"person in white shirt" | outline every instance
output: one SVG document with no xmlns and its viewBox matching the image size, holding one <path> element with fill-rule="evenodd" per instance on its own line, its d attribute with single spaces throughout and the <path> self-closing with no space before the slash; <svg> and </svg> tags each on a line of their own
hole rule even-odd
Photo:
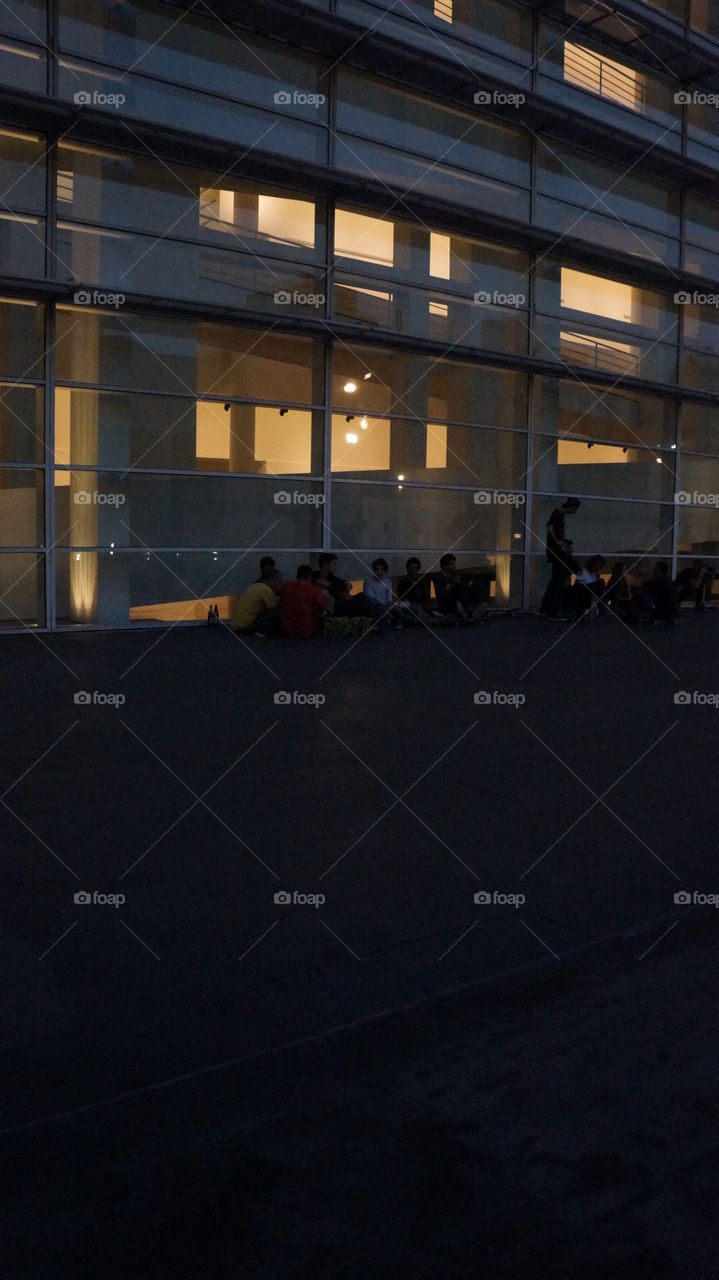
<svg viewBox="0 0 719 1280">
<path fill-rule="evenodd" d="M 596 619 L 599 615 L 599 605 L 598 600 L 603 596 L 605 589 L 605 583 L 601 576 L 601 570 L 606 566 L 603 556 L 597 555 L 588 559 L 584 567 L 576 575 L 573 591 L 575 612 L 578 618 L 583 619 L 589 618 Z"/>
<path fill-rule="evenodd" d="M 372 576 L 364 580 L 362 597 L 363 601 L 374 620 L 389 625 L 401 626 L 395 604 L 389 572 L 388 563 L 382 558 L 378 558 L 371 564 Z"/>
</svg>

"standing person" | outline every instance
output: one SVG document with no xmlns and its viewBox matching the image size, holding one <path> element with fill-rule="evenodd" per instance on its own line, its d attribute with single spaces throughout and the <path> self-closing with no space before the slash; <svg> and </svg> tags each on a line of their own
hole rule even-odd
<svg viewBox="0 0 719 1280">
<path fill-rule="evenodd" d="M 416 557 L 410 557 L 406 563 L 406 575 L 400 579 L 397 589 L 399 606 L 403 613 L 410 617 L 416 622 L 422 623 L 428 621 L 431 608 L 430 584 L 426 576 L 421 573 L 421 561 Z"/>
<path fill-rule="evenodd" d="M 569 565 L 569 551 L 565 534 L 565 517 L 576 513 L 581 504 L 577 498 L 571 497 L 564 500 L 561 506 L 553 510 L 547 523 L 546 550 L 546 557 L 551 566 L 551 577 L 540 606 L 540 612 L 549 618 L 559 618 L 563 596 L 569 584 L 572 570 Z"/>
<path fill-rule="evenodd" d="M 313 571 L 311 565 L 299 565 L 295 581 L 287 581 L 280 584 L 277 589 L 279 601 L 281 632 L 289 638 L 309 638 L 321 631 L 324 614 L 333 614 L 334 602 L 328 591 L 319 587 L 312 581 Z"/>
<path fill-rule="evenodd" d="M 266 569 L 263 573 L 260 581 L 251 585 L 236 600 L 233 612 L 233 629 L 240 634 L 268 635 L 277 633 L 280 627 L 279 612 L 280 601 L 277 592 L 282 582 L 282 575 L 275 569 Z"/>
<path fill-rule="evenodd" d="M 363 581 L 363 600 L 374 620 L 401 627 L 401 623 L 396 613 L 391 581 L 388 576 L 389 572 L 389 564 L 382 558 L 378 558 L 373 561 L 371 566 L 372 572 L 371 576 Z"/>
</svg>

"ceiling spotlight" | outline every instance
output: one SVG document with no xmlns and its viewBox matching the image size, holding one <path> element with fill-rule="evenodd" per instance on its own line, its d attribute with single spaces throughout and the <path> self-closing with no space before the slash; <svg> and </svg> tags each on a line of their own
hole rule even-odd
<svg viewBox="0 0 719 1280">
<path fill-rule="evenodd" d="M 347 432 L 345 438 L 347 443 L 353 445 L 358 442 L 358 437 L 356 433 L 352 432 Z"/>
<path fill-rule="evenodd" d="M 346 414 L 346 422 L 348 423 L 354 420 L 355 415 L 348 414 L 347 416 Z"/>
<path fill-rule="evenodd" d="M 399 481 L 403 481 L 405 478 L 404 474 L 399 474 L 398 477 L 397 477 Z"/>
<path fill-rule="evenodd" d="M 371 380 L 372 376 L 373 376 L 371 372 L 366 372 L 363 379 L 364 380 L 366 381 Z"/>
<path fill-rule="evenodd" d="M 587 448 L 590 449 L 593 447 L 593 442 L 588 442 L 587 444 Z"/>
<path fill-rule="evenodd" d="M 656 462 L 661 464 L 662 460 L 661 457 L 657 456 L 655 460 Z"/>
<path fill-rule="evenodd" d="M 290 411 L 286 408 L 279 409 L 279 413 L 281 417 L 287 414 Z"/>
<path fill-rule="evenodd" d="M 230 410 L 231 406 L 229 402 L 228 402 L 224 404 L 224 411 L 228 412 Z"/>
<path fill-rule="evenodd" d="M 362 430 L 368 430 L 368 421 L 366 417 L 362 417 L 360 424 Z"/>
<path fill-rule="evenodd" d="M 521 533 L 517 532 L 516 531 L 513 535 L 514 540 L 515 539 L 519 539 L 522 537 Z"/>
<path fill-rule="evenodd" d="M 348 381 L 344 386 L 344 391 L 349 394 L 356 392 L 357 388 L 356 383 L 352 381 Z"/>
<path fill-rule="evenodd" d="M 627 452 L 627 446 L 624 446 L 622 449 L 623 454 L 626 454 Z"/>
</svg>

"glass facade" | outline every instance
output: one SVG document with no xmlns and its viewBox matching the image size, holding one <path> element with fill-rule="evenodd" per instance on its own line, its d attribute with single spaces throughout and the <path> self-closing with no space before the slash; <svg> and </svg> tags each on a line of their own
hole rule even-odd
<svg viewBox="0 0 719 1280">
<path fill-rule="evenodd" d="M 163 0 L 19 0 L 0 8 L 0 625 L 4 628 L 123 627 L 202 619 L 209 599 L 225 614 L 267 553 L 287 572 L 331 547 L 353 581 L 382 553 L 396 577 L 414 552 L 428 569 L 450 548 L 463 568 L 484 575 L 495 608 L 537 604 L 546 574 L 543 541 L 547 514 L 568 493 L 583 501 L 572 527 L 576 556 L 601 553 L 645 569 L 653 558 L 719 558 L 719 97 L 705 89 L 719 63 L 717 7 L 702 0 L 663 0 L 631 6 L 504 0 L 304 0 L 301 48 L 294 3 L 281 41 L 258 4 L 245 30 L 242 13 Z M 665 56 L 669 36 L 676 45 L 680 79 Z"/>
</svg>

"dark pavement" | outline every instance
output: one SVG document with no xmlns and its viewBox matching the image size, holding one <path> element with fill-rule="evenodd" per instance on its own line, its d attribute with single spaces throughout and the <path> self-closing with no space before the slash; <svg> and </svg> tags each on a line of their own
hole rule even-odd
<svg viewBox="0 0 719 1280">
<path fill-rule="evenodd" d="M 570 628 L 537 619 L 495 619 L 486 627 L 429 634 L 408 630 L 351 640 L 241 642 L 224 628 L 114 634 L 5 637 L 0 645 L 2 762 L 3 1142 L 9 1179 L 9 1274 L 26 1277 L 331 1276 L 665 1277 L 710 1275 L 716 1056 L 716 910 L 708 903 L 675 904 L 674 893 L 719 894 L 712 812 L 719 710 L 707 697 L 718 693 L 719 614 L 684 612 L 677 628 L 627 628 L 609 621 Z M 696 1193 L 679 1189 L 692 1124 L 699 1125 Z M 274 703 L 276 692 L 325 697 L 323 705 Z M 125 704 L 73 702 L 79 690 L 125 698 Z M 657 1115 L 653 1090 L 688 1115 Z M 78 893 L 124 896 L 125 902 L 74 902 Z M 278 892 L 325 898 L 275 904 Z M 636 1227 L 643 1211 L 654 1225 L 645 1238 Z M 509 900 L 474 903 L 478 891 Z"/>
</svg>

